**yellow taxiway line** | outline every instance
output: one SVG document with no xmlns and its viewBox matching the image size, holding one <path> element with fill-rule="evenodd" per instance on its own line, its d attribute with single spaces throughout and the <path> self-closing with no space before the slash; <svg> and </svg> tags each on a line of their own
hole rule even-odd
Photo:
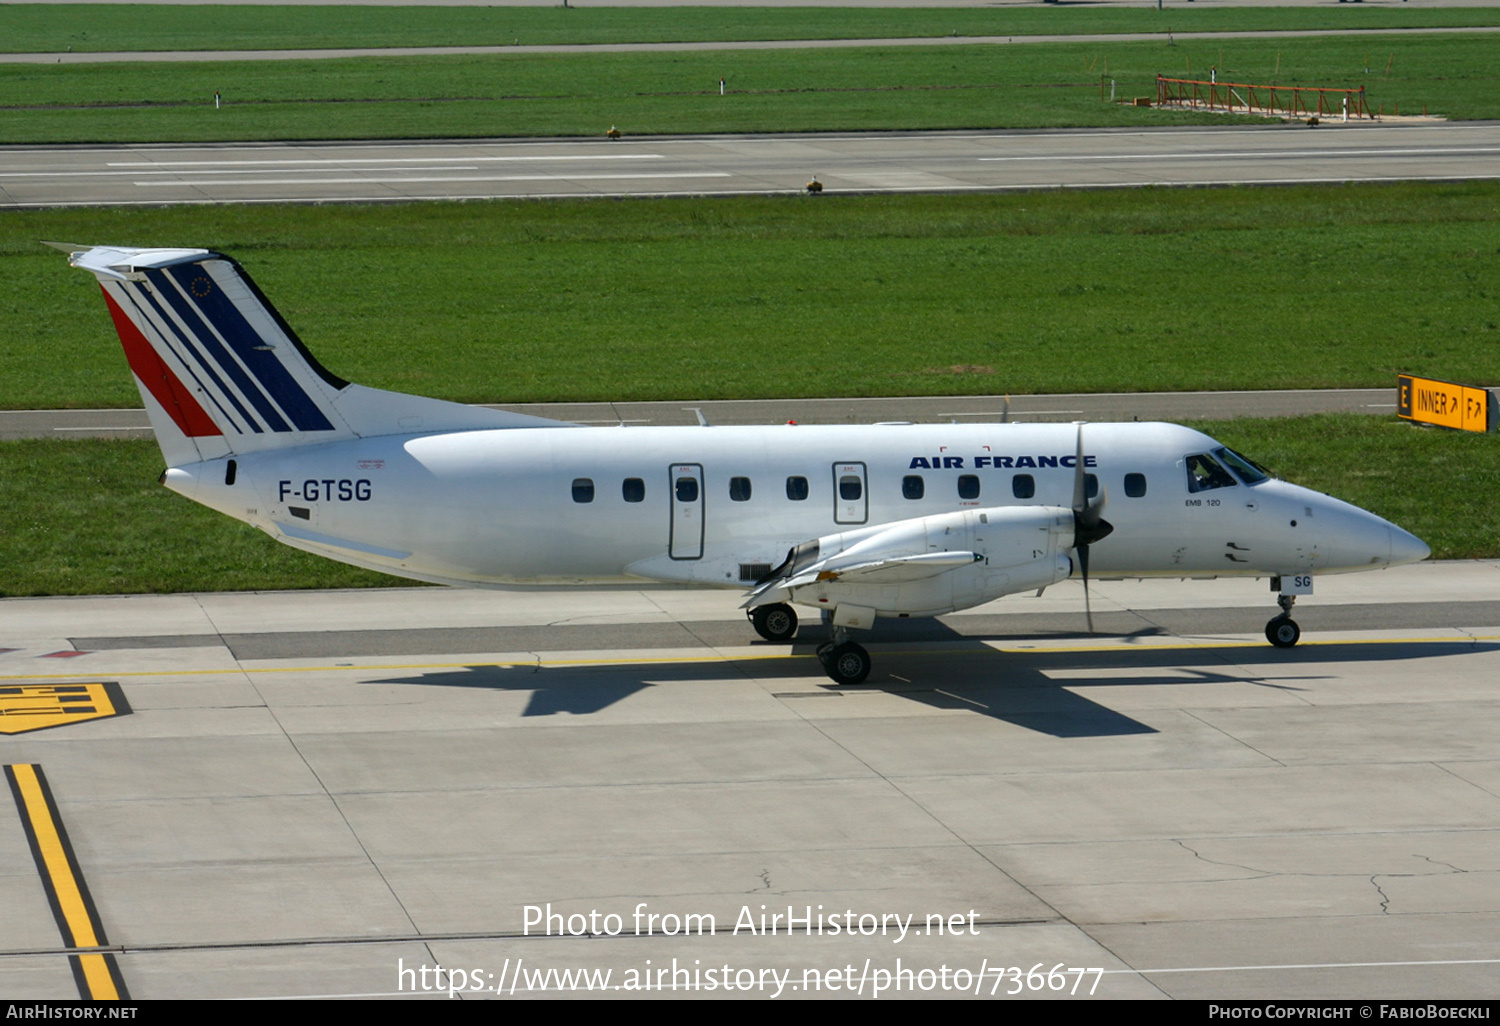
<svg viewBox="0 0 1500 1026">
<path fill-rule="evenodd" d="M 40 767 L 34 764 L 8 764 L 4 768 L 45 889 L 66 947 L 73 949 L 91 949 L 105 946 L 103 931 Z M 81 998 L 85 1000 L 118 1000 L 127 997 L 123 981 L 112 953 L 93 951 L 69 955 Z"/>
</svg>

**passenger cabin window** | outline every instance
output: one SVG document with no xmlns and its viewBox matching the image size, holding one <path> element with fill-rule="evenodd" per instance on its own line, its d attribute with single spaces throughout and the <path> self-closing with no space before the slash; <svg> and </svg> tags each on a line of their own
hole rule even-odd
<svg viewBox="0 0 1500 1026">
<path fill-rule="evenodd" d="M 903 497 L 908 500 L 921 500 L 925 494 L 925 481 L 921 475 L 908 475 L 903 478 L 902 487 Z"/>
<path fill-rule="evenodd" d="M 1085 474 L 1086 496 L 1090 499 L 1097 497 L 1099 490 L 1099 482 L 1097 476 L 1093 474 Z"/>
<path fill-rule="evenodd" d="M 977 499 L 980 494 L 980 478 L 976 475 L 960 475 L 957 484 L 959 498 L 967 500 Z"/>
<path fill-rule="evenodd" d="M 572 498 L 575 503 L 591 503 L 594 498 L 595 488 L 592 479 L 584 478 L 573 479 L 572 486 Z"/>
<path fill-rule="evenodd" d="M 1146 495 L 1147 487 L 1145 475 L 1140 473 L 1127 473 L 1124 479 L 1124 489 L 1127 497 L 1142 497 Z"/>
<path fill-rule="evenodd" d="M 1020 499 L 1029 499 L 1035 496 L 1035 484 L 1033 476 L 1028 474 L 1017 474 L 1012 477 L 1012 489 L 1014 497 Z"/>
<path fill-rule="evenodd" d="M 860 477 L 856 475 L 845 475 L 840 478 L 838 487 L 840 496 L 844 501 L 858 501 L 862 496 L 862 482 Z"/>
<path fill-rule="evenodd" d="M 645 494 L 645 487 L 643 479 L 637 478 L 626 478 L 622 484 L 622 496 L 624 501 L 632 503 L 643 502 Z"/>
<path fill-rule="evenodd" d="M 786 479 L 786 494 L 788 499 L 794 501 L 803 501 L 808 498 L 809 490 L 808 479 L 801 476 L 791 476 Z"/>
<path fill-rule="evenodd" d="M 731 477 L 730 482 L 730 497 L 732 501 L 742 502 L 750 500 L 752 490 L 751 481 L 748 477 Z"/>
<path fill-rule="evenodd" d="M 697 479 L 693 477 L 678 477 L 675 484 L 675 494 L 678 502 L 691 503 L 698 501 L 699 488 Z"/>
<path fill-rule="evenodd" d="M 1189 492 L 1197 492 L 1238 485 L 1236 479 L 1208 453 L 1186 456 Z"/>
</svg>

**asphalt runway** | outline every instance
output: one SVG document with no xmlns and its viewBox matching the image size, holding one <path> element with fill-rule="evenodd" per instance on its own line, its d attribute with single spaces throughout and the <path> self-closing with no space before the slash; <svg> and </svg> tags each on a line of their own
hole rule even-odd
<svg viewBox="0 0 1500 1026">
<path fill-rule="evenodd" d="M 255 202 L 359 202 L 516 197 L 649 196 L 800 193 L 814 176 L 824 185 L 824 195 L 852 192 L 902 192 L 1373 181 L 1490 179 L 1500 176 L 1500 122 L 1326 123 L 1320 126 L 1241 123 L 1218 128 L 877 133 L 489 141 L 23 147 L 0 148 L 0 207 Z"/>
<path fill-rule="evenodd" d="M 1086 637 L 1076 583 L 878 635 L 870 684 L 838 690 L 816 670 L 814 626 L 789 647 L 757 641 L 730 592 L 621 589 L 476 592 L 441 589 L 0 600 L 0 727 L 31 727 L 89 683 L 126 715 L 69 722 L 0 739 L 12 778 L 43 780 L 52 802 L 15 800 L 0 810 L 0 907 L 6 908 L 0 994 L 69 1000 L 81 992 L 22 823 L 56 822 L 97 932 L 95 986 L 119 985 L 131 998 L 429 996 L 456 980 L 469 998 L 578 991 L 577 970 L 614 997 L 646 982 L 701 997 L 729 980 L 757 995 L 919 993 L 1172 998 L 1494 998 L 1500 943 L 1500 563 L 1471 561 L 1324 578 L 1298 608 L 1304 644 L 1276 651 L 1259 634 L 1275 606 L 1264 582 L 1098 582 L 1093 593 L 1102 635 Z"/>
</svg>

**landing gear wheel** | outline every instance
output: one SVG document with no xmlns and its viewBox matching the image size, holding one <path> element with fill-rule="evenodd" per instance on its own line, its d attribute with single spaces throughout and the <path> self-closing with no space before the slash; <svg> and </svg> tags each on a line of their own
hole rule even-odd
<svg viewBox="0 0 1500 1026">
<path fill-rule="evenodd" d="M 865 681 L 871 669 L 871 659 L 866 650 L 858 644 L 845 642 L 832 647 L 826 654 L 819 653 L 829 677 L 838 685 L 856 685 Z"/>
<path fill-rule="evenodd" d="M 750 618 L 756 632 L 766 641 L 779 642 L 790 640 L 796 632 L 798 625 L 798 618 L 792 607 L 783 603 L 776 603 L 758 607 L 750 611 Z"/>
<path fill-rule="evenodd" d="M 1296 645 L 1300 638 L 1300 629 L 1296 622 L 1284 614 L 1273 618 L 1266 624 L 1265 635 L 1268 641 L 1273 645 L 1280 648 L 1290 648 Z"/>
</svg>

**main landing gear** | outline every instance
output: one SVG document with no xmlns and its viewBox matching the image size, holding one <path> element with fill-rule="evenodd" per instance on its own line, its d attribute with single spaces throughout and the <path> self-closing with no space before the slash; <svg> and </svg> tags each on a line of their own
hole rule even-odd
<svg viewBox="0 0 1500 1026">
<path fill-rule="evenodd" d="M 871 660 L 867 651 L 859 644 L 848 641 L 847 628 L 833 627 L 833 640 L 817 647 L 817 655 L 828 676 L 838 685 L 856 685 L 864 682 L 870 673 Z"/>
<path fill-rule="evenodd" d="M 790 640 L 796 632 L 798 625 L 798 616 L 791 606 L 783 603 L 775 603 L 757 607 L 748 611 L 747 615 L 758 634 L 767 641 L 778 642 Z"/>
<path fill-rule="evenodd" d="M 871 669 L 871 658 L 863 647 L 848 640 L 848 628 L 831 626 L 832 639 L 817 648 L 816 653 L 825 671 L 834 682 L 840 685 L 855 685 L 866 681 Z M 749 610 L 747 615 L 756 632 L 767 641 L 782 642 L 790 640 L 798 629 L 798 616 L 791 606 L 783 603 L 773 603 Z"/>
<path fill-rule="evenodd" d="M 1278 598 L 1278 603 L 1283 612 L 1266 623 L 1265 636 L 1272 645 L 1281 648 L 1290 648 L 1296 645 L 1300 637 L 1300 628 L 1290 615 L 1295 602 L 1295 595 L 1281 594 Z"/>
</svg>

